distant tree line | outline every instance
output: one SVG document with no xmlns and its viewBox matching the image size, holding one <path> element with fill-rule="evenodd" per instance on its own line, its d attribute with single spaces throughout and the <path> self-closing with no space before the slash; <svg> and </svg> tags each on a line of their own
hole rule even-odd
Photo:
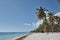
<svg viewBox="0 0 60 40">
<path fill-rule="evenodd" d="M 44 20 L 43 21 L 42 25 L 41 23 L 38 28 L 32 31 L 33 32 L 60 32 L 60 17 L 58 16 L 54 16 L 54 13 L 52 12 L 45 13 L 49 10 L 47 10 L 44 8 L 40 7 L 40 8 L 35 9 L 37 10 L 36 14 L 38 19 L 40 20 Z M 47 14 L 48 14 L 48 15 L 47 16 Z M 48 18 L 47 19 L 47 17 L 48 17 Z"/>
</svg>

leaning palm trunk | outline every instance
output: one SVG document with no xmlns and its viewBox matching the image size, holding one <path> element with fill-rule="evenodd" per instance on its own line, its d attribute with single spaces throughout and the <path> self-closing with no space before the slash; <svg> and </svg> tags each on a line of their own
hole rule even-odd
<svg viewBox="0 0 60 40">
<path fill-rule="evenodd" d="M 59 28 L 58 29 L 60 33 L 60 21 L 58 24 Z"/>
<path fill-rule="evenodd" d="M 51 21 L 50 28 L 50 30 L 53 34 L 54 30 L 53 21 L 52 23 Z"/>
<path fill-rule="evenodd" d="M 54 32 L 53 23 L 51 26 L 51 32 L 53 33 Z"/>
<path fill-rule="evenodd" d="M 53 27 L 54 23 L 54 17 L 50 12 L 49 16 L 49 20 L 51 28 L 51 30 L 50 28 L 51 32 L 54 32 L 54 25 Z"/>
<path fill-rule="evenodd" d="M 44 32 L 47 32 L 47 35 L 49 30 L 48 24 L 48 22 L 45 16 L 44 20 L 44 24 L 45 24 L 44 28 Z"/>
</svg>

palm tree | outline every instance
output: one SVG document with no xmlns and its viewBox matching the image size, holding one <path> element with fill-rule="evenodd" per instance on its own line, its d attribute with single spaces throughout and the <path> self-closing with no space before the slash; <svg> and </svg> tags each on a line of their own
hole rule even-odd
<svg viewBox="0 0 60 40">
<path fill-rule="evenodd" d="M 54 22 L 54 18 L 53 13 L 48 13 L 49 15 L 49 20 L 50 28 L 52 29 L 50 29 L 53 33 L 54 29 L 54 25 L 53 27 Z"/>
<path fill-rule="evenodd" d="M 53 15 L 55 14 L 51 12 L 47 14 L 49 15 L 48 16 L 49 18 L 47 20 L 46 16 L 47 18 L 45 11 L 49 11 L 44 8 L 41 7 L 36 9 L 37 10 L 36 14 L 38 19 L 41 20 L 42 18 L 43 22 L 40 26 L 38 26 L 40 27 L 35 30 L 31 32 L 48 32 L 46 33 L 51 32 L 60 32 L 60 17 L 56 16 Z M 55 23 L 56 21 L 56 25 Z"/>
<path fill-rule="evenodd" d="M 60 17 L 56 16 L 54 17 L 58 23 L 59 25 L 60 23 Z"/>
<path fill-rule="evenodd" d="M 60 0 L 57 1 L 60 3 Z"/>
<path fill-rule="evenodd" d="M 58 24 L 56 25 L 58 25 L 57 28 L 60 32 L 60 17 L 56 16 L 55 15 L 55 20 L 56 20 Z"/>
<path fill-rule="evenodd" d="M 43 22 L 44 26 L 44 32 L 47 32 L 48 34 L 49 30 L 49 25 L 47 20 L 46 20 Z"/>
<path fill-rule="evenodd" d="M 37 14 L 38 19 L 42 19 L 46 17 L 46 16 L 45 12 L 44 14 L 45 8 L 40 7 L 40 8 L 35 9 L 37 10 L 36 14 Z"/>
<path fill-rule="evenodd" d="M 46 15 L 45 11 L 49 11 L 44 8 L 40 7 L 40 8 L 35 9 L 37 10 L 36 14 L 37 14 L 38 19 L 43 19 L 44 28 L 42 28 L 44 32 L 47 32 L 48 28 L 47 27 L 48 21 L 47 23 Z"/>
</svg>

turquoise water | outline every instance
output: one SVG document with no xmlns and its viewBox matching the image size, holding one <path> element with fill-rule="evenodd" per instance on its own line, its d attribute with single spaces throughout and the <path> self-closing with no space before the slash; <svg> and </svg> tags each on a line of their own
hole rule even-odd
<svg viewBox="0 0 60 40">
<path fill-rule="evenodd" d="M 16 37 L 17 37 L 24 35 L 29 33 L 27 32 L 0 32 L 0 40 L 11 40 Z"/>
</svg>

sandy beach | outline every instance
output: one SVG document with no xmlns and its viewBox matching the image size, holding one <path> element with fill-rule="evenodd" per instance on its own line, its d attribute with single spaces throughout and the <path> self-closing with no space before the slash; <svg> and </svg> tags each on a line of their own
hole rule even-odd
<svg viewBox="0 0 60 40">
<path fill-rule="evenodd" d="M 47 33 L 49 34 L 45 33 L 32 33 L 32 34 L 28 36 L 24 36 L 16 39 L 17 40 L 60 40 L 60 33 Z"/>
</svg>

